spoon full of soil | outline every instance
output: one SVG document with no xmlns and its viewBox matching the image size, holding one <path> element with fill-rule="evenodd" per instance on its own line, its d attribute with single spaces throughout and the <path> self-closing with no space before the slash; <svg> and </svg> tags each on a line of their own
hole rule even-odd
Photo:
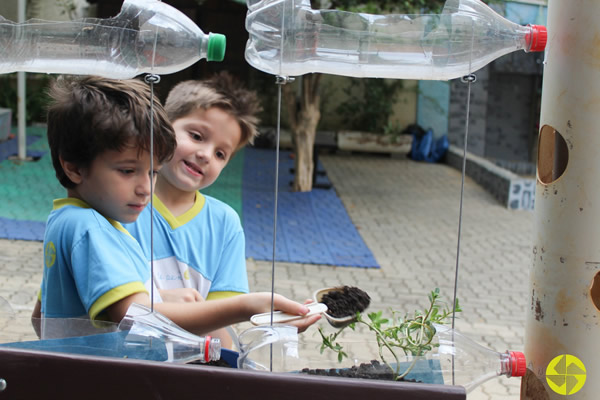
<svg viewBox="0 0 600 400">
<path fill-rule="evenodd" d="M 322 288 L 315 292 L 313 298 L 318 302 L 325 304 L 328 311 L 323 314 L 332 327 L 340 328 L 356 321 L 356 313 L 364 311 L 370 305 L 370 296 L 365 292 L 357 287 L 345 286 Z"/>
<path fill-rule="evenodd" d="M 304 316 L 300 316 L 276 311 L 273 314 L 273 323 L 283 323 L 304 318 L 319 313 L 323 313 L 329 324 L 337 328 L 340 328 L 349 324 L 356 320 L 356 313 L 364 311 L 368 306 L 370 302 L 370 298 L 368 294 L 357 287 L 344 286 L 318 289 L 314 294 L 313 298 L 316 302 L 305 305 L 310 309 L 308 314 Z M 271 323 L 271 313 L 264 313 L 253 315 L 249 322 L 255 325 L 262 325 Z"/>
</svg>

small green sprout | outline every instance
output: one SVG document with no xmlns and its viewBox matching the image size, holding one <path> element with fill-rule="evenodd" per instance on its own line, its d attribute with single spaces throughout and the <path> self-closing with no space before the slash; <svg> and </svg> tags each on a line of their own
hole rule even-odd
<svg viewBox="0 0 600 400">
<path fill-rule="evenodd" d="M 436 332 L 434 324 L 445 324 L 451 315 L 462 311 L 457 298 L 453 310 L 440 300 L 439 288 L 437 288 L 428 295 L 430 306 L 423 311 L 417 309 L 412 317 L 406 315 L 402 318 L 398 316 L 398 312 L 391 310 L 392 316 L 391 320 L 383 316 L 381 311 L 367 313 L 367 321 L 359 311 L 355 322 L 347 326 L 343 327 L 333 334 L 326 335 L 320 327 L 318 331 L 323 339 L 320 349 L 321 355 L 327 348 L 337 353 L 339 363 L 348 356 L 341 344 L 336 341 L 341 332 L 348 328 L 355 330 L 357 324 L 366 325 L 375 335 L 379 351 L 379 358 L 394 371 L 395 380 L 401 380 L 412 370 L 419 356 L 423 356 L 439 344 L 433 342 Z M 400 361 L 399 348 L 403 351 L 404 355 L 415 356 L 412 362 L 402 373 L 400 369 L 401 365 Z M 395 362 L 395 369 L 384 355 L 385 350 L 389 351 Z"/>
</svg>

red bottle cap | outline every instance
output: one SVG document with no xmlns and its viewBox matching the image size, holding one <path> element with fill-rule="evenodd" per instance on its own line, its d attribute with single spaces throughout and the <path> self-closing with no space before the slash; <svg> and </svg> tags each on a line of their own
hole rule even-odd
<svg viewBox="0 0 600 400">
<path fill-rule="evenodd" d="M 209 349 L 210 351 L 210 345 L 212 337 L 210 336 L 206 336 L 205 339 L 205 347 L 204 352 L 205 350 L 204 358 L 205 356 L 205 362 L 207 363 L 211 361 L 210 358 Z"/>
<path fill-rule="evenodd" d="M 520 377 L 525 375 L 527 367 L 526 364 L 526 360 L 525 356 L 522 352 L 514 351 L 510 351 L 509 353 L 511 361 L 511 377 Z"/>
<path fill-rule="evenodd" d="M 547 30 L 545 26 L 539 25 L 528 25 L 530 32 L 526 36 L 526 41 L 529 46 L 529 52 L 537 52 L 544 51 L 547 41 Z"/>
</svg>

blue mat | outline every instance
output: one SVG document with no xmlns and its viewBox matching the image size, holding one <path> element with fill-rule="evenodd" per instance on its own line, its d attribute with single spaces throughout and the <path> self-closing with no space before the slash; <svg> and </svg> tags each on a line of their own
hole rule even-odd
<svg viewBox="0 0 600 400">
<path fill-rule="evenodd" d="M 17 138 L 10 138 L 10 139 L 0 142 L 0 162 L 5 160 L 12 156 L 18 155 L 18 142 Z M 26 146 L 28 147 L 36 142 L 41 137 L 37 136 L 28 135 L 26 138 Z M 45 153 L 38 151 L 33 151 L 27 148 L 26 155 L 30 157 L 40 157 Z"/>
<path fill-rule="evenodd" d="M 290 183 L 294 180 L 290 170 L 295 164 L 288 151 L 280 151 L 277 237 L 275 259 L 279 261 L 360 267 L 379 267 L 371 252 L 361 238 L 334 189 L 314 189 L 310 192 L 292 192 Z M 242 209 L 243 224 L 246 235 L 246 256 L 260 260 L 271 260 L 273 256 L 273 228 L 275 171 L 276 153 L 272 150 L 246 148 L 244 162 Z M 319 175 L 317 183 L 330 183 L 326 177 Z M 320 164 L 317 170 L 324 170 Z"/>
<path fill-rule="evenodd" d="M 46 223 L 45 222 L 29 221 L 24 221 L 0 217 L 0 238 L 8 239 L 36 241 L 43 241 Z"/>
</svg>

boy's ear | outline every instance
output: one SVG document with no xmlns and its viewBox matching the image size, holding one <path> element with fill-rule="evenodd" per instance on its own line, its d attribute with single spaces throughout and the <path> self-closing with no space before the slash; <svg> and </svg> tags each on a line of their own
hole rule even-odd
<svg viewBox="0 0 600 400">
<path fill-rule="evenodd" d="M 79 166 L 74 163 L 66 161 L 61 157 L 59 157 L 60 163 L 63 170 L 68 178 L 76 185 L 80 184 L 83 180 L 83 175 L 82 170 Z"/>
</svg>

